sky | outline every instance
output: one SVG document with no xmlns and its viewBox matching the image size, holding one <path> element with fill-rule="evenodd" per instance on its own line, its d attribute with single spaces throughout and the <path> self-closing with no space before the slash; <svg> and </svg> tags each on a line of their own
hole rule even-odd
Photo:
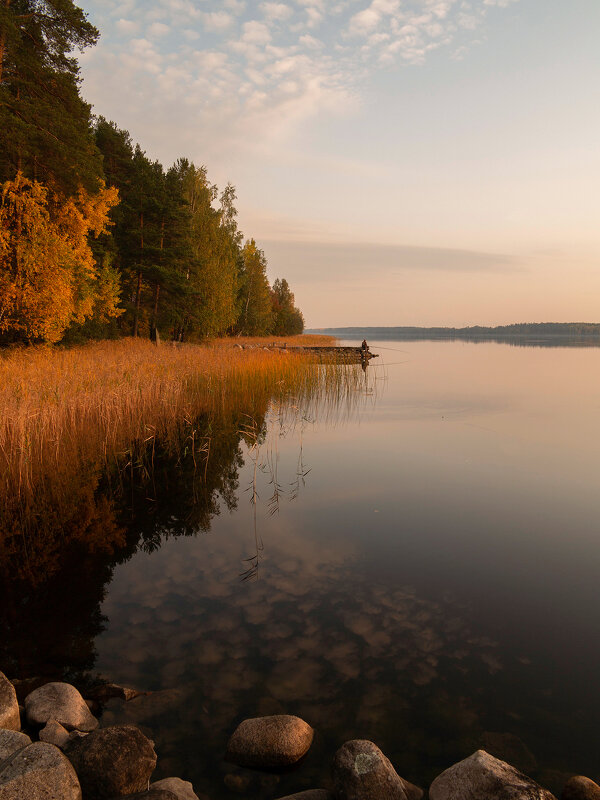
<svg viewBox="0 0 600 800">
<path fill-rule="evenodd" d="M 265 251 L 270 279 L 286 277 L 310 328 L 355 325 L 489 325 L 531 321 L 600 321 L 600 47 L 600 2 L 596 0 L 234 0 L 78 0 L 102 35 L 98 44 L 80 55 L 83 95 L 95 111 L 127 129 L 148 155 L 167 166 L 183 155 L 207 167 L 209 178 L 223 188 L 228 181 L 236 186 L 240 229 Z"/>
</svg>

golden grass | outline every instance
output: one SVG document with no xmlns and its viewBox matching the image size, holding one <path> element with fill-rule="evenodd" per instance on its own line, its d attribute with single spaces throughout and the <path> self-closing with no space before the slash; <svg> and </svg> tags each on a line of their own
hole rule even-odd
<svg viewBox="0 0 600 800">
<path fill-rule="evenodd" d="M 243 350 L 232 348 L 232 339 L 215 341 L 209 345 L 155 346 L 146 341 L 129 340 L 94 343 L 72 349 L 34 348 L 5 351 L 0 357 L 0 537 L 18 536 L 48 522 L 40 517 L 55 514 L 58 506 L 64 507 L 78 477 L 96 489 L 91 477 L 142 457 L 155 440 L 177 447 L 194 435 L 194 421 L 201 414 L 217 415 L 233 411 L 252 416 L 263 416 L 271 398 L 281 401 L 292 396 L 298 405 L 320 396 L 334 403 L 348 396 L 360 384 L 360 368 L 337 365 L 315 365 L 309 356 L 288 355 L 261 349 Z M 299 342 L 329 344 L 327 337 L 286 337 L 288 344 Z"/>
<path fill-rule="evenodd" d="M 247 337 L 223 338 L 214 340 L 212 344 L 227 346 L 231 347 L 238 343 L 244 344 L 267 345 L 272 343 L 283 344 L 287 343 L 288 346 L 331 346 L 336 344 L 338 340 L 332 336 L 309 334 L 302 334 L 302 335 L 282 337 L 273 336 L 259 337 Z"/>
</svg>

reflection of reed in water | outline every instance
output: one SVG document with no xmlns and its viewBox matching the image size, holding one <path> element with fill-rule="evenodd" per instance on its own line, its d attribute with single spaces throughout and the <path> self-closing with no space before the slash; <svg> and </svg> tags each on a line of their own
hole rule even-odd
<svg viewBox="0 0 600 800">
<path fill-rule="evenodd" d="M 156 443 L 180 460 L 191 453 L 200 474 L 210 456 L 212 438 L 198 439 L 195 420 L 206 413 L 214 420 L 233 411 L 261 417 L 272 397 L 304 404 L 318 400 L 339 403 L 354 393 L 360 383 L 358 366 L 313 364 L 310 358 L 292 357 L 262 350 L 240 351 L 224 346 L 157 348 L 146 342 L 124 341 L 94 344 L 70 350 L 30 349 L 0 354 L 0 559 L 33 581 L 58 567 L 65 542 L 78 539 L 84 547 L 109 549 L 123 545 L 122 532 L 106 523 L 115 492 L 141 478 L 152 486 Z"/>
</svg>

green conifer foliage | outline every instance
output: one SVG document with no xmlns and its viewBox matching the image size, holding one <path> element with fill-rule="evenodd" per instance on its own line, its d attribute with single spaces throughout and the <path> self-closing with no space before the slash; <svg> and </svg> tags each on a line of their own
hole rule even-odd
<svg viewBox="0 0 600 800">
<path fill-rule="evenodd" d="M 40 181 L 66 196 L 72 196 L 80 186 L 92 191 L 98 188 L 98 179 L 102 177 L 101 162 L 91 134 L 90 121 L 90 106 L 81 99 L 79 92 L 78 64 L 72 53 L 95 43 L 99 33 L 87 20 L 83 11 L 70 0 L 0 0 L 0 181 L 13 179 L 19 170 L 27 177 Z"/>
</svg>

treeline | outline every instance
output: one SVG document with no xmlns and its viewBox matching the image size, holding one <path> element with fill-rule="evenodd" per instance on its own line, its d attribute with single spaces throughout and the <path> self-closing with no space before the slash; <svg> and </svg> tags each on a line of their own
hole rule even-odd
<svg viewBox="0 0 600 800">
<path fill-rule="evenodd" d="M 206 169 L 182 157 L 169 169 L 150 159 L 125 130 L 101 117 L 95 119 L 79 92 L 79 67 L 73 53 L 97 42 L 99 33 L 72 0 L 0 0 L 0 343 L 69 340 L 123 335 L 168 337 L 180 341 L 220 335 L 289 335 L 303 332 L 304 321 L 286 279 L 268 282 L 266 257 L 253 238 L 245 239 L 238 227 L 234 187 L 229 184 L 221 191 L 209 180 Z"/>
<path fill-rule="evenodd" d="M 400 338 L 431 339 L 464 338 L 475 339 L 479 338 L 542 337 L 600 337 L 600 323 L 517 323 L 508 325 L 489 327 L 485 326 L 453 327 L 420 327 L 412 326 L 390 327 L 350 327 L 321 329 L 309 332 L 335 335 L 350 338 L 396 339 Z"/>
</svg>

